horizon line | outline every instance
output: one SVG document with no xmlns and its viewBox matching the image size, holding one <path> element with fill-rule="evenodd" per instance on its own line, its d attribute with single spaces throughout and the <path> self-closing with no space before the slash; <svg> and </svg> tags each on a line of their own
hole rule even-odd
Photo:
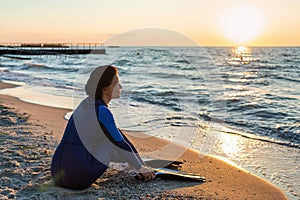
<svg viewBox="0 0 300 200">
<path fill-rule="evenodd" d="M 14 42 L 0 41 L 0 47 L 2 43 L 3 44 L 99 44 L 99 46 L 108 47 L 241 47 L 239 46 L 248 47 L 264 47 L 266 48 L 271 47 L 275 48 L 277 47 L 281 48 L 283 47 L 296 48 L 300 47 L 300 43 L 299 45 L 242 45 L 244 44 L 238 45 L 239 44 L 231 45 L 104 45 L 103 42 L 59 42 L 50 42 L 52 41 L 46 42 L 24 42 L 18 41 L 20 42 Z"/>
</svg>

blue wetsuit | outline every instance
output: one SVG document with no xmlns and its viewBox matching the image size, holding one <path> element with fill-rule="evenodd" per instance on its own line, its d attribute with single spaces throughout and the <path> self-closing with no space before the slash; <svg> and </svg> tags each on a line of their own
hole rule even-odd
<svg viewBox="0 0 300 200">
<path fill-rule="evenodd" d="M 123 133 L 118 130 L 117 128 L 112 114 L 103 101 L 89 98 L 83 100 L 73 113 L 68 123 L 61 141 L 54 154 L 51 165 L 51 172 L 54 182 L 60 186 L 73 189 L 83 189 L 88 187 L 100 177 L 106 170 L 110 161 L 128 162 L 132 166 L 137 169 L 140 169 L 144 164 L 137 151 L 132 144 Z"/>
</svg>

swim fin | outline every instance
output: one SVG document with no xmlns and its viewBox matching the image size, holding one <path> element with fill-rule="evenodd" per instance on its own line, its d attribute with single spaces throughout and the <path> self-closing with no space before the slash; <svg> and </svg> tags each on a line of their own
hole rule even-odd
<svg viewBox="0 0 300 200">
<path fill-rule="evenodd" d="M 205 177 L 200 176 L 200 175 L 183 171 L 180 170 L 183 163 L 184 162 L 179 161 L 165 160 L 146 160 L 144 161 L 146 165 L 153 168 L 155 172 L 156 176 L 156 179 L 164 179 L 175 180 L 190 181 L 201 182 L 205 182 Z M 137 175 L 135 178 L 140 180 L 144 178 L 140 175 Z"/>
</svg>

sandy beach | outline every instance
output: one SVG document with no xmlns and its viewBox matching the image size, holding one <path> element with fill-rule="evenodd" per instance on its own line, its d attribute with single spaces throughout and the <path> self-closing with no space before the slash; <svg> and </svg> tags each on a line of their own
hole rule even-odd
<svg viewBox="0 0 300 200">
<path fill-rule="evenodd" d="M 0 192 L 0 199 L 256 199 L 274 199 L 278 200 L 287 198 L 282 191 L 270 183 L 242 169 L 238 168 L 211 156 L 206 155 L 202 155 L 191 149 L 186 149 L 179 145 L 171 144 L 173 151 L 163 151 L 163 147 L 169 143 L 169 141 L 154 137 L 148 136 L 141 132 L 134 132 L 126 131 L 129 137 L 143 156 L 157 158 L 169 158 L 173 152 L 182 150 L 185 152 L 177 159 L 183 162 L 182 170 L 197 173 L 207 178 L 205 183 L 200 183 L 169 180 L 141 181 L 136 180 L 124 171 L 118 171 L 110 169 L 89 188 L 81 191 L 75 191 L 61 188 L 56 186 L 51 179 L 50 172 L 50 165 L 52 156 L 56 146 L 61 138 L 66 122 L 63 117 L 68 110 L 38 105 L 25 102 L 11 96 L 0 95 L 0 125 L 0 141 L 1 145 L 0 150 L 1 157 L 0 180 L 1 187 Z M 0 82 L 0 89 L 14 86 L 12 85 Z"/>
</svg>

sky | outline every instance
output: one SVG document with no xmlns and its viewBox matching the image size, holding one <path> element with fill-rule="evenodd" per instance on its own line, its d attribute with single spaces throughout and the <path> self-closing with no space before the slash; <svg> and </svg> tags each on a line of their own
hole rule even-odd
<svg viewBox="0 0 300 200">
<path fill-rule="evenodd" d="M 142 36 L 136 36 L 143 30 L 153 30 L 148 33 L 148 37 L 154 34 L 153 29 L 161 33 L 165 30 L 165 35 L 170 34 L 179 35 L 198 45 L 209 46 L 235 46 L 239 45 L 256 46 L 300 46 L 300 0 L 0 0 L 0 42 L 89 42 L 104 43 L 123 34 L 136 32 L 130 42 L 140 37 L 140 41 L 144 41 Z M 168 37 L 154 37 L 157 43 L 161 40 L 161 44 L 171 44 L 171 39 L 167 43 Z M 179 45 L 174 41 L 174 45 Z"/>
</svg>

